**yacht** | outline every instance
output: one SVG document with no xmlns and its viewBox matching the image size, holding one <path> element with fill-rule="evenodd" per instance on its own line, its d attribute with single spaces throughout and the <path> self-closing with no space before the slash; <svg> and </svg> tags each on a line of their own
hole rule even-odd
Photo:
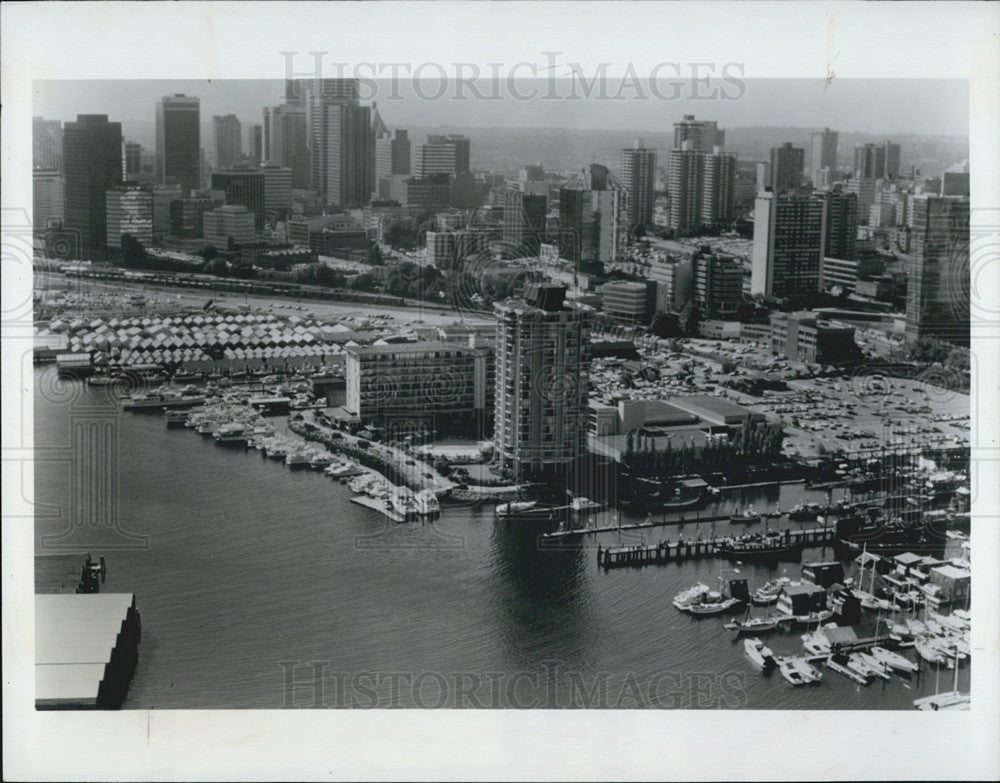
<svg viewBox="0 0 1000 783">
<path fill-rule="evenodd" d="M 908 673 L 916 672 L 919 668 L 917 664 L 909 660 L 900 654 L 877 645 L 871 648 L 870 653 L 879 662 L 897 671 Z"/>
<path fill-rule="evenodd" d="M 744 648 L 746 653 L 753 663 L 763 670 L 767 670 L 776 664 L 772 651 L 758 638 L 748 638 L 744 640 Z"/>
<path fill-rule="evenodd" d="M 248 439 L 252 436 L 252 432 L 246 424 L 239 422 L 230 422 L 219 427 L 214 434 L 215 440 L 221 445 L 225 446 L 246 445 Z"/>
<path fill-rule="evenodd" d="M 726 597 L 719 591 L 711 590 L 701 596 L 701 600 L 691 604 L 686 610 L 690 613 L 697 616 L 715 615 L 724 613 L 730 611 L 740 603 L 738 599 L 730 597 Z"/>
<path fill-rule="evenodd" d="M 878 677 L 888 681 L 891 677 L 888 666 L 882 663 L 869 653 L 857 652 L 852 655 L 862 664 L 868 667 L 874 676 Z"/>
<path fill-rule="evenodd" d="M 309 466 L 311 458 L 310 452 L 300 447 L 290 450 L 285 457 L 285 462 L 288 467 L 295 469 Z"/>
<path fill-rule="evenodd" d="M 780 592 L 784 585 L 790 581 L 786 576 L 782 578 L 771 580 L 761 587 L 756 590 L 751 596 L 751 603 L 758 606 L 764 606 L 771 605 L 777 602 Z"/>
<path fill-rule="evenodd" d="M 709 592 L 710 588 L 706 585 L 702 583 L 697 584 L 678 593 L 673 600 L 673 604 L 679 611 L 688 611 L 691 605 L 701 600 L 702 596 Z"/>
<path fill-rule="evenodd" d="M 784 657 L 777 660 L 777 665 L 782 676 L 793 686 L 800 686 L 819 681 L 814 677 L 812 673 L 819 674 L 808 662 L 802 661 L 808 669 L 800 665 L 800 659 Z"/>
<path fill-rule="evenodd" d="M 830 653 L 832 649 L 832 645 L 822 629 L 817 628 L 815 631 L 801 635 L 803 646 L 811 655 L 826 655 Z"/>
<path fill-rule="evenodd" d="M 320 451 L 313 455 L 310 460 L 310 467 L 314 469 L 323 469 L 331 465 L 334 459 L 333 455 L 328 452 Z"/>
</svg>

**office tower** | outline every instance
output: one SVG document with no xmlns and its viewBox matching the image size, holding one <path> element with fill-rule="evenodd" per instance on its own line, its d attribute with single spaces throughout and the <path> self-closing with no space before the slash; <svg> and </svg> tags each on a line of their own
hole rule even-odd
<svg viewBox="0 0 1000 783">
<path fill-rule="evenodd" d="M 263 111 L 263 123 L 261 127 L 262 141 L 262 160 L 268 164 L 287 167 L 292 170 L 292 184 L 294 189 L 307 189 L 309 185 L 310 152 L 306 107 L 294 104 L 285 104 L 279 106 L 265 107 Z"/>
<path fill-rule="evenodd" d="M 261 232 L 267 219 L 266 182 L 264 169 L 245 167 L 235 167 L 221 171 L 212 171 L 211 188 L 224 193 L 226 205 L 241 205 L 254 216 L 256 231 Z"/>
<path fill-rule="evenodd" d="M 310 142 L 311 172 L 310 187 L 317 191 L 323 203 L 344 208 L 356 208 L 369 202 L 372 191 L 374 144 L 372 133 L 370 107 L 361 107 L 358 102 L 358 84 L 356 79 L 321 79 L 312 82 L 307 117 L 311 133 Z"/>
<path fill-rule="evenodd" d="M 470 139 L 462 135 L 453 134 L 449 135 L 428 135 L 426 144 L 416 145 L 413 150 L 411 172 L 413 177 L 425 177 L 437 174 L 447 174 L 452 177 L 470 171 Z"/>
<path fill-rule="evenodd" d="M 497 457 L 502 466 L 518 475 L 552 475 L 568 467 L 583 453 L 588 395 L 589 335 L 591 318 L 589 312 L 565 305 L 566 288 L 559 286 L 533 283 L 527 285 L 523 299 L 512 299 L 497 304 L 496 377 L 494 444 Z"/>
<path fill-rule="evenodd" d="M 254 165 L 259 165 L 264 161 L 263 144 L 263 130 L 261 124 L 251 124 L 248 128 L 248 146 L 250 162 Z M 308 160 L 307 143 L 306 146 L 306 157 L 307 161 L 305 178 L 303 181 L 307 183 L 308 177 Z"/>
<path fill-rule="evenodd" d="M 528 164 L 520 168 L 518 176 L 518 183 L 523 191 L 524 186 L 530 183 L 543 182 L 545 178 L 544 167 L 540 164 Z"/>
<path fill-rule="evenodd" d="M 166 96 L 156 103 L 157 182 L 164 185 L 170 180 L 178 181 L 184 193 L 201 188 L 200 102 L 199 98 L 177 94 Z"/>
<path fill-rule="evenodd" d="M 885 141 L 885 164 L 884 177 L 887 179 L 898 179 L 900 170 L 901 146 L 897 143 Z"/>
<path fill-rule="evenodd" d="M 107 214 L 106 191 L 122 183 L 122 135 L 120 122 L 108 122 L 108 115 L 78 115 L 77 121 L 65 123 L 63 138 L 63 160 L 65 187 L 64 228 L 78 233 L 81 257 L 96 258 L 105 245 L 107 237 Z"/>
<path fill-rule="evenodd" d="M 510 189 L 506 194 L 503 210 L 503 225 L 502 238 L 507 247 L 507 252 L 515 257 L 537 257 L 541 242 L 544 236 L 547 211 L 547 200 L 545 196 L 525 194 L 519 190 Z"/>
<path fill-rule="evenodd" d="M 758 190 L 757 184 L 756 163 L 738 161 L 734 181 L 734 212 L 738 211 L 741 213 L 751 210 Z"/>
<path fill-rule="evenodd" d="M 694 115 L 684 115 L 683 121 L 674 123 L 674 132 L 673 149 L 681 149 L 685 141 L 692 143 L 690 149 L 697 151 L 710 151 L 715 147 L 724 147 L 724 137 L 725 131 L 718 129 L 716 121 L 696 121 Z"/>
<path fill-rule="evenodd" d="M 845 260 L 852 260 L 856 258 L 856 249 L 858 218 L 858 199 L 856 194 L 844 190 L 839 184 L 830 190 L 817 193 L 817 197 L 823 201 L 826 211 L 826 238 L 823 256 Z"/>
<path fill-rule="evenodd" d="M 700 224 L 706 226 L 715 226 L 730 222 L 734 215 L 735 184 L 737 163 L 735 154 L 726 153 L 717 147 L 712 152 L 703 154 L 703 175 L 701 193 Z"/>
<path fill-rule="evenodd" d="M 205 243 L 220 249 L 226 249 L 231 243 L 238 246 L 254 242 L 256 238 L 255 223 L 255 216 L 249 212 L 245 206 L 239 205 L 226 205 L 203 213 L 203 227 Z"/>
<path fill-rule="evenodd" d="M 765 190 L 770 187 L 770 162 L 760 162 L 756 164 L 756 188 L 758 193 Z"/>
<path fill-rule="evenodd" d="M 447 174 L 437 174 L 422 178 L 412 177 L 403 180 L 401 189 L 402 201 L 405 205 L 423 211 L 442 211 L 449 208 L 451 196 L 451 180 Z"/>
<path fill-rule="evenodd" d="M 928 336 L 967 346 L 970 340 L 970 285 L 969 281 L 970 237 L 969 231 L 970 203 L 967 198 L 920 195 L 913 199 L 913 227 L 911 237 L 911 259 L 908 265 L 906 320 L 906 338 L 909 343 Z"/>
<path fill-rule="evenodd" d="M 181 239 L 191 239 L 204 237 L 204 213 L 225 205 L 225 196 L 219 191 L 193 191 L 189 197 L 174 200 L 170 204 L 170 234 Z"/>
<path fill-rule="evenodd" d="M 292 209 L 293 174 L 290 168 L 271 165 L 265 165 L 260 168 L 264 175 L 264 206 L 266 222 L 271 223 L 288 217 Z"/>
<path fill-rule="evenodd" d="M 654 182 L 656 171 L 657 154 L 655 150 L 645 148 L 641 139 L 636 141 L 634 147 L 622 149 L 621 160 L 622 183 L 628 194 L 629 206 L 629 227 L 652 225 Z"/>
<path fill-rule="evenodd" d="M 122 236 L 126 234 L 130 235 L 146 248 L 152 243 L 153 231 L 153 200 L 151 191 L 146 188 L 134 186 L 120 186 L 107 190 L 106 195 L 107 225 L 107 247 L 120 249 Z"/>
<path fill-rule="evenodd" d="M 770 186 L 774 192 L 779 193 L 792 189 L 796 189 L 802 185 L 805 158 L 804 149 L 793 147 L 790 141 L 780 147 L 771 149 L 770 158 Z"/>
<path fill-rule="evenodd" d="M 670 195 L 670 210 L 669 227 L 677 231 L 697 230 L 701 225 L 702 191 L 704 176 L 704 164 L 705 156 L 695 149 L 691 141 L 685 141 L 680 149 L 671 150 L 669 157 L 668 184 Z"/>
<path fill-rule="evenodd" d="M 40 117 L 33 117 L 32 130 L 33 156 L 33 167 L 60 171 L 62 167 L 62 123 L 56 120 L 50 121 Z"/>
<path fill-rule="evenodd" d="M 242 130 L 240 120 L 233 114 L 221 116 L 217 115 L 213 117 L 213 126 L 215 150 L 214 167 L 222 169 L 227 168 L 240 162 L 242 158 Z"/>
<path fill-rule="evenodd" d="M 142 148 L 140 144 L 136 142 L 125 142 L 124 147 L 124 177 L 128 180 L 140 175 L 142 171 Z"/>
<path fill-rule="evenodd" d="M 398 194 L 398 188 L 393 188 L 394 178 L 404 178 L 410 175 L 410 158 L 411 146 L 406 129 L 397 129 L 393 135 L 385 135 L 375 140 L 375 179 L 376 197 L 381 200 L 394 199 Z"/>
<path fill-rule="evenodd" d="M 628 195 L 621 183 L 602 164 L 592 164 L 561 187 L 559 204 L 560 214 L 560 256 L 576 263 L 590 265 L 614 261 L 624 254 L 628 238 Z"/>
<path fill-rule="evenodd" d="M 33 173 L 33 225 L 35 233 L 41 233 L 52 224 L 57 222 L 62 223 L 64 216 L 64 192 L 65 184 L 60 172 L 55 169 L 48 169 L 34 168 Z"/>
<path fill-rule="evenodd" d="M 475 209 L 483 205 L 483 185 L 471 171 L 458 174 L 451 179 L 450 188 L 449 204 L 451 208 L 466 210 Z"/>
<path fill-rule="evenodd" d="M 875 202 L 877 181 L 872 178 L 852 178 L 843 183 L 844 191 L 855 194 L 857 198 L 857 208 L 858 220 L 861 225 L 867 223 L 870 208 Z"/>
<path fill-rule="evenodd" d="M 706 318 L 731 320 L 736 318 L 738 309 L 743 297 L 743 266 L 735 258 L 715 253 L 708 248 L 704 248 L 693 258 L 694 301 Z"/>
<path fill-rule="evenodd" d="M 620 321 L 632 324 L 648 324 L 654 312 L 656 293 L 656 283 L 652 281 L 610 281 L 599 288 L 602 312 Z"/>
<path fill-rule="evenodd" d="M 259 168 L 237 167 L 224 170 L 212 171 L 211 188 L 224 193 L 226 205 L 241 205 L 254 216 L 256 230 L 262 232 L 265 220 L 265 197 L 266 187 L 264 171 Z"/>
<path fill-rule="evenodd" d="M 950 196 L 955 195 L 960 196 L 969 197 L 970 193 L 970 176 L 968 163 L 952 167 L 944 171 L 940 183 L 940 195 L 945 196 Z"/>
<path fill-rule="evenodd" d="M 825 245 L 825 209 L 823 200 L 810 194 L 789 192 L 781 194 L 765 191 L 756 199 L 752 259 L 751 293 L 798 301 L 819 291 L 821 263 Z"/>
<path fill-rule="evenodd" d="M 817 172 L 827 167 L 832 172 L 837 166 L 839 133 L 826 127 L 822 131 L 812 132 L 811 141 L 809 175 L 816 185 Z"/>
<path fill-rule="evenodd" d="M 644 276 L 656 284 L 656 312 L 681 312 L 692 298 L 692 283 L 693 271 L 691 259 L 686 257 L 677 257 L 673 258 L 654 258 L 652 265 L 645 271 Z"/>
<path fill-rule="evenodd" d="M 174 201 L 182 198 L 184 194 L 179 184 L 157 185 L 152 188 L 153 210 L 153 234 L 154 240 L 160 240 L 170 229 L 171 206 Z"/>
</svg>

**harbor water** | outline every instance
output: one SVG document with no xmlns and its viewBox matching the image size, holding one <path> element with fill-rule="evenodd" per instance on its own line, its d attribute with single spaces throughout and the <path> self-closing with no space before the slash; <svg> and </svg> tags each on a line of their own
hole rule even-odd
<svg viewBox="0 0 1000 783">
<path fill-rule="evenodd" d="M 160 414 L 116 413 L 107 388 L 79 386 L 35 396 L 35 445 L 66 457 L 40 459 L 35 466 L 36 590 L 71 589 L 88 550 L 108 560 L 107 591 L 135 593 L 143 624 L 138 664 L 125 709 L 334 707 L 609 707 L 769 709 L 912 709 L 913 699 L 953 688 L 954 672 L 924 668 L 921 674 L 862 687 L 825 668 L 821 686 L 792 688 L 776 672 L 767 677 L 754 668 L 722 617 L 693 618 L 670 605 L 674 594 L 698 581 L 714 586 L 729 563 L 713 559 L 604 571 L 596 565 L 596 547 L 711 534 L 706 523 L 582 537 L 572 549 L 540 547 L 536 531 L 495 519 L 492 506 L 462 507 L 444 504 L 442 517 L 431 523 L 394 524 L 374 511 L 351 503 L 348 487 L 318 472 L 290 470 L 252 450 L 222 448 L 188 429 L 167 429 Z M 112 515 L 125 535 L 105 537 L 98 522 L 63 538 L 81 501 L 73 483 L 92 472 L 78 461 L 102 461 L 102 452 L 73 446 L 89 418 L 105 421 L 117 450 L 103 469 L 112 474 Z M 757 512 L 827 497 L 795 485 L 730 491 L 702 512 L 706 517 L 753 505 Z M 772 567 L 736 565 L 754 588 L 779 575 L 800 578 L 798 563 Z M 802 629 L 765 638 L 776 654 L 800 653 Z M 968 690 L 971 664 L 959 668 L 958 688 Z M 49 383 L 48 370 L 35 370 L 36 387 Z M 820 559 L 820 549 L 806 551 L 804 560 Z"/>
</svg>

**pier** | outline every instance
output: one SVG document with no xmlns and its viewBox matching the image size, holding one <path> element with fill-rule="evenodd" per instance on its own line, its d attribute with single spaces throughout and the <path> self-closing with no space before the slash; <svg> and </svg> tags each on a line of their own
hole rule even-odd
<svg viewBox="0 0 1000 783">
<path fill-rule="evenodd" d="M 606 569 L 622 567 L 634 567 L 700 558 L 726 556 L 728 546 L 751 545 L 755 543 L 751 538 L 726 536 L 686 541 L 680 538 L 677 542 L 663 541 L 650 545 L 641 545 L 613 548 L 597 547 L 597 565 Z M 823 545 L 832 543 L 834 531 L 830 528 L 814 528 L 801 530 L 786 530 L 780 537 L 779 541 L 790 546 Z M 750 552 L 746 559 L 753 559 L 754 553 Z"/>
</svg>

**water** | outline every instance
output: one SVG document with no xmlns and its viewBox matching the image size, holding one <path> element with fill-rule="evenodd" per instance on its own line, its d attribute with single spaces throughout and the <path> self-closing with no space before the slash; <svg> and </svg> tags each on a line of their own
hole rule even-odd
<svg viewBox="0 0 1000 783">
<path fill-rule="evenodd" d="M 791 688 L 776 672 L 767 678 L 753 667 L 721 618 L 693 619 L 670 606 L 673 594 L 697 581 L 715 583 L 726 563 L 712 560 L 602 572 L 592 547 L 618 543 L 617 533 L 588 538 L 582 549 L 540 551 L 531 531 L 494 521 L 492 509 L 446 507 L 435 524 L 396 525 L 350 501 L 349 488 L 317 472 L 291 470 L 255 452 L 225 449 L 187 429 L 166 429 L 161 415 L 121 414 L 116 417 L 118 511 L 122 529 L 148 537 L 147 549 L 117 551 L 86 529 L 77 552 L 55 552 L 40 539 L 67 527 L 49 508 L 36 524 L 38 590 L 73 589 L 85 551 L 106 555 L 109 571 L 105 590 L 135 592 L 142 619 L 140 662 L 124 707 L 138 709 L 207 708 L 276 708 L 284 706 L 486 706 L 714 707 L 760 709 L 911 709 L 913 698 L 934 693 L 936 672 L 863 688 L 826 669 L 819 688 Z M 36 447 L 70 444 L 71 414 L 87 407 L 109 412 L 106 389 L 83 387 L 61 397 L 36 395 Z M 41 461 L 36 465 L 35 502 L 68 508 L 72 470 L 62 461 Z M 826 496 L 792 485 L 728 496 L 723 503 L 762 510 Z M 784 572 L 797 579 L 797 563 L 774 568 L 741 566 L 752 587 Z M 777 654 L 798 652 L 800 632 L 766 637 Z M 676 527 L 637 532 L 624 542 L 677 537 Z M 684 538 L 709 533 L 708 525 L 686 524 Z M 953 674 L 942 670 L 937 686 L 950 691 Z M 959 686 L 967 690 L 970 667 L 961 668 Z M 48 382 L 36 371 L 36 386 Z"/>
</svg>

